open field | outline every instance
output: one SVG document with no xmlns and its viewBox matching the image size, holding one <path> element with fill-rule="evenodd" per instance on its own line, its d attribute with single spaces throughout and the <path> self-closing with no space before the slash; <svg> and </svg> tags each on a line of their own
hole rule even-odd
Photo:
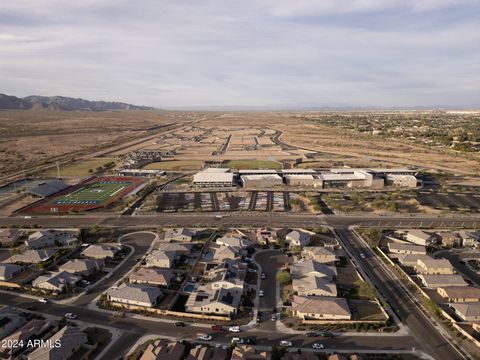
<svg viewBox="0 0 480 360">
<path fill-rule="evenodd" d="M 265 160 L 258 160 L 236 160 L 224 162 L 221 166 L 240 170 L 249 169 L 281 169 L 282 165 L 277 162 Z"/>
<path fill-rule="evenodd" d="M 111 162 L 115 162 L 117 160 L 114 158 L 94 158 L 94 159 L 82 161 L 65 167 L 60 167 L 60 177 L 83 177 L 87 176 L 96 170 L 97 168 L 102 167 Z M 47 171 L 41 175 L 51 177 L 57 177 L 57 172 L 56 168 Z"/>
<path fill-rule="evenodd" d="M 75 155 L 92 153 L 104 146 L 112 146 L 121 144 L 131 139 L 161 132 L 164 125 L 173 123 L 179 125 L 183 122 L 194 120 L 196 115 L 188 116 L 188 115 L 157 110 L 153 111 L 106 111 L 102 112 L 82 111 L 21 111 L 0 111 L 0 173 L 5 174 L 42 165 L 68 154 Z"/>
</svg>

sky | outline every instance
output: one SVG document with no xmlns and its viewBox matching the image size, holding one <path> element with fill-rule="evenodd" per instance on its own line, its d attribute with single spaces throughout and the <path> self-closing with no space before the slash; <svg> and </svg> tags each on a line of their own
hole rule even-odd
<svg viewBox="0 0 480 360">
<path fill-rule="evenodd" d="M 298 106 L 355 106 L 400 107 L 431 106 L 480 107 L 480 0 L 171 0 L 85 0 L 79 1 L 49 0 L 0 1 L 0 92 L 18 96 L 37 95 L 59 95 L 98 100 L 111 100 L 167 108 L 230 106 L 266 107 L 279 105 Z"/>
</svg>

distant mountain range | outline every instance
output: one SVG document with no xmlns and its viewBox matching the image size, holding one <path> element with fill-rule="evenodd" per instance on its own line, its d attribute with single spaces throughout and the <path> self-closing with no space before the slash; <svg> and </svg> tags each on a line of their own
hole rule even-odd
<svg viewBox="0 0 480 360">
<path fill-rule="evenodd" d="M 59 96 L 54 96 L 50 97 L 44 96 L 30 96 L 22 98 L 1 94 L 0 95 L 0 110 L 13 110 L 17 109 L 24 110 L 38 110 L 42 109 L 47 110 L 61 110 L 65 111 L 82 110 L 96 111 L 117 110 L 151 110 L 155 108 L 144 106 L 140 106 L 119 102 L 97 101 L 91 101 L 79 98 L 74 98 Z"/>
</svg>

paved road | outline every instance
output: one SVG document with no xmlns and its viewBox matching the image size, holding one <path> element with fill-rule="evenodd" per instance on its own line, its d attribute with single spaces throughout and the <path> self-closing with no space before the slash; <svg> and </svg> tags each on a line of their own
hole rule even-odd
<svg viewBox="0 0 480 360">
<path fill-rule="evenodd" d="M 132 246 L 134 250 L 133 254 L 118 268 L 114 272 L 111 277 L 106 279 L 98 285 L 93 287 L 91 292 L 89 294 L 85 294 L 76 299 L 72 304 L 80 306 L 89 304 L 98 296 L 118 281 L 131 269 L 138 263 L 137 259 L 141 258 L 147 251 L 150 245 L 155 238 L 154 234 L 148 233 L 135 233 L 125 236 L 122 240 L 122 244 L 124 244 Z"/>
<path fill-rule="evenodd" d="M 35 217 L 26 219 L 22 217 L 0 217 L 0 226 L 4 227 L 13 225 L 24 226 L 40 225 L 44 227 L 89 227 L 95 225 L 102 227 L 116 227 L 129 228 L 190 226 L 191 227 L 260 227 L 264 226 L 283 227 L 309 227 L 323 225 L 327 225 L 338 228 L 345 228 L 351 225 L 372 227 L 423 228 L 440 228 L 445 227 L 480 228 L 480 215 L 456 215 L 434 216 L 417 215 L 413 216 L 393 216 L 367 215 L 362 216 L 338 215 L 327 215 L 263 213 L 249 213 L 233 212 L 229 215 L 217 220 L 214 214 L 172 214 L 125 216 L 100 215 L 76 216 L 53 216 Z"/>
<path fill-rule="evenodd" d="M 102 359 L 108 360 L 117 359 L 123 354 L 142 336 L 154 334 L 161 336 L 174 337 L 180 340 L 192 340 L 200 333 L 209 332 L 202 328 L 194 326 L 189 326 L 182 328 L 175 327 L 169 322 L 161 322 L 131 317 L 121 319 L 115 318 L 104 312 L 92 310 L 82 306 L 47 304 L 43 304 L 11 294 L 0 293 L 0 303 L 25 309 L 32 305 L 36 307 L 36 311 L 60 317 L 67 312 L 74 312 L 79 316 L 79 320 L 95 325 L 107 326 L 121 330 L 123 334 L 120 340 L 116 342 Z M 257 344 L 265 346 L 278 345 L 280 340 L 289 340 L 293 342 L 294 346 L 310 348 L 313 342 L 321 342 L 330 350 L 352 349 L 399 350 L 409 349 L 416 344 L 411 336 L 392 336 L 377 334 L 373 336 L 340 336 L 333 339 L 319 338 L 308 338 L 302 335 L 289 335 L 253 329 L 254 330 L 239 334 L 241 337 L 247 337 L 255 340 Z M 214 343 L 229 343 L 232 337 L 238 334 L 220 333 L 212 333 Z"/>
<path fill-rule="evenodd" d="M 255 256 L 255 260 L 261 268 L 261 272 L 265 273 L 267 279 L 261 280 L 260 289 L 264 291 L 264 296 L 259 299 L 259 305 L 258 310 L 261 314 L 261 321 L 259 329 L 267 331 L 276 331 L 276 322 L 271 321 L 273 309 L 276 309 L 277 289 L 276 275 L 279 265 L 277 258 L 282 253 L 277 250 L 267 250 L 259 253 Z"/>
<path fill-rule="evenodd" d="M 443 336 L 439 334 L 439 329 L 432 325 L 425 314 L 419 309 L 414 296 L 410 296 L 404 292 L 401 282 L 398 278 L 391 276 L 382 260 L 373 252 L 371 248 L 365 246 L 355 234 L 349 230 L 335 230 L 340 239 L 343 247 L 350 252 L 359 266 L 374 283 L 379 291 L 388 301 L 401 320 L 421 343 L 420 348 L 438 360 L 468 359 L 457 352 L 455 348 L 451 346 Z M 365 258 L 362 258 L 360 254 L 364 254 Z"/>
</svg>

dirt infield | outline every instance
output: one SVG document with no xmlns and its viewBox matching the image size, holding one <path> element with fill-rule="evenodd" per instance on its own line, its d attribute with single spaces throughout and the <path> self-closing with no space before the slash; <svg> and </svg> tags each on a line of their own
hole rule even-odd
<svg viewBox="0 0 480 360">
<path fill-rule="evenodd" d="M 23 213 L 51 214 L 88 211 L 105 207 L 128 194 L 137 187 L 143 184 L 144 179 L 140 177 L 91 177 L 58 193 L 37 202 L 18 211 Z"/>
</svg>

